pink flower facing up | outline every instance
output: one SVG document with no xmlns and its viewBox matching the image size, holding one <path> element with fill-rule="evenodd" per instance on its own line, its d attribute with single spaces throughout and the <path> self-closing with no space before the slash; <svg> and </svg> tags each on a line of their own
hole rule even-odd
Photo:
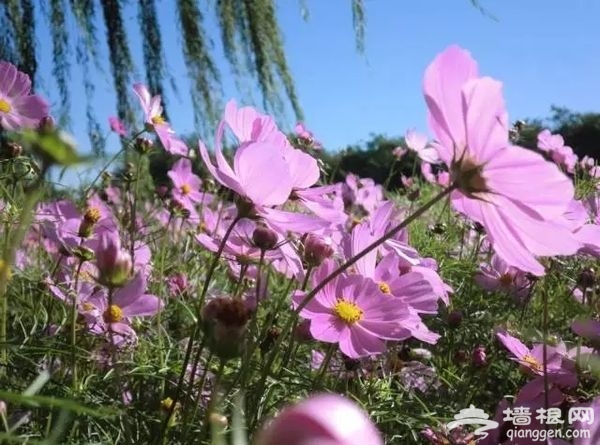
<svg viewBox="0 0 600 445">
<path fill-rule="evenodd" d="M 286 202 L 292 191 L 293 181 L 288 165 L 283 154 L 283 139 L 269 140 L 271 122 L 257 119 L 245 112 L 233 114 L 237 120 L 233 123 L 231 105 L 227 105 L 224 118 L 218 126 L 215 142 L 215 149 L 216 167 L 211 161 L 208 152 L 203 142 L 199 140 L 199 148 L 200 154 L 207 168 L 211 174 L 219 183 L 235 192 L 252 207 L 253 211 L 260 214 L 265 208 L 280 205 Z M 222 152 L 222 140 L 226 124 L 233 127 L 233 131 L 241 142 L 240 146 L 236 149 L 234 157 L 233 168 L 229 165 Z M 264 129 L 262 125 L 269 125 L 269 130 Z"/>
<path fill-rule="evenodd" d="M 204 195 L 200 190 L 202 180 L 192 172 L 192 165 L 190 160 L 185 158 L 180 158 L 172 167 L 168 174 L 173 184 L 172 195 L 175 200 L 194 215 L 196 214 L 195 204 L 203 202 Z"/>
<path fill-rule="evenodd" d="M 115 291 L 111 302 L 109 302 L 108 295 L 104 292 L 96 293 L 86 301 L 88 309 L 94 309 L 100 315 L 91 326 L 91 331 L 96 334 L 113 333 L 124 339 L 133 340 L 137 337 L 131 325 L 132 317 L 142 317 L 155 315 L 164 307 L 160 297 L 146 293 L 146 280 L 142 273 L 138 273 L 125 285 Z"/>
<path fill-rule="evenodd" d="M 184 142 L 177 138 L 169 123 L 167 123 L 162 115 L 163 109 L 161 105 L 161 99 L 160 95 L 152 96 L 145 85 L 136 82 L 133 87 L 135 93 L 138 97 L 141 105 L 145 114 L 145 122 L 148 127 L 155 132 L 166 151 L 172 154 L 184 156 L 188 154 L 188 149 Z"/>
<path fill-rule="evenodd" d="M 291 445 L 383 445 L 384 443 L 380 433 L 365 413 L 356 404 L 341 396 L 333 394 L 322 394 L 308 398 L 293 406 L 286 408 L 274 419 L 267 423 L 259 435 L 256 445 L 278 445 L 282 444 Z"/>
<path fill-rule="evenodd" d="M 326 285 L 300 312 L 301 317 L 311 320 L 310 333 L 317 340 L 329 343 L 338 343 L 341 351 L 350 358 L 358 358 L 384 352 L 386 348 L 384 340 L 403 340 L 413 336 L 413 331 L 417 332 L 421 330 L 421 321 L 417 314 L 404 302 L 388 296 L 380 291 L 377 285 L 373 280 L 357 275 L 342 275 Z M 329 259 L 312 276 L 313 285 L 321 281 L 334 270 L 335 264 Z M 297 290 L 293 297 L 294 307 L 298 307 L 304 299 L 306 294 Z"/>
<path fill-rule="evenodd" d="M 0 61 L 0 127 L 9 130 L 16 130 L 22 127 L 36 127 L 41 119 L 48 115 L 49 107 L 45 100 L 38 96 L 31 94 L 31 81 L 28 75 L 20 71 L 13 65 L 4 61 Z"/>
<path fill-rule="evenodd" d="M 529 348 L 518 339 L 503 331 L 499 331 L 496 335 L 500 341 L 513 356 L 511 359 L 515 361 L 521 365 L 521 369 L 534 376 L 544 376 L 544 371 L 543 344 L 537 344 L 531 349 Z M 564 342 L 556 346 L 546 345 L 547 358 L 546 369 L 550 381 L 563 387 L 572 387 L 576 386 L 578 381 L 574 362 L 570 354 L 566 349 Z"/>
<path fill-rule="evenodd" d="M 553 164 L 545 160 L 540 154 L 510 144 L 508 137 L 508 121 L 501 90 L 501 83 L 488 77 L 479 78 L 477 64 L 466 50 L 452 46 L 435 58 L 426 70 L 424 78 L 424 92 L 429 112 L 429 122 L 437 141 L 435 145 L 441 159 L 449 167 L 451 182 L 458 188 L 451 193 L 451 202 L 457 210 L 484 226 L 496 253 L 510 265 L 539 276 L 544 274 L 544 267 L 537 261 L 536 256 L 570 255 L 577 251 L 578 243 L 567 229 L 558 223 L 573 198 L 574 190 L 572 182 Z"/>
</svg>

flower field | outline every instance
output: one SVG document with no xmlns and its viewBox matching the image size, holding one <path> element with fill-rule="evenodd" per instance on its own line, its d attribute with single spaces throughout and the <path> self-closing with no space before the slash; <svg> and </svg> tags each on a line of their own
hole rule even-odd
<svg viewBox="0 0 600 445">
<path fill-rule="evenodd" d="M 381 444 L 487 445 L 536 443 L 590 445 L 600 444 L 600 333 L 597 259 L 600 255 L 599 170 L 592 158 L 579 159 L 559 134 L 540 132 L 537 151 L 519 147 L 519 126 L 510 124 L 500 81 L 479 72 L 478 64 L 467 50 L 453 45 L 434 57 L 423 74 L 423 96 L 428 109 L 429 137 L 410 130 L 394 153 L 401 164 L 408 150 L 416 153 L 415 175 L 402 178 L 403 191 L 392 193 L 371 179 L 348 175 L 344 182 L 331 182 L 331 168 L 320 159 L 323 148 L 310 130 L 298 123 L 293 135 L 284 134 L 271 116 L 232 100 L 227 103 L 212 138 L 189 147 L 164 115 L 160 98 L 142 84 L 133 84 L 131 93 L 140 104 L 136 127 L 110 117 L 111 130 L 119 136 L 123 147 L 88 186 L 65 192 L 49 181 L 49 172 L 86 162 L 69 136 L 56 126 L 46 100 L 32 92 L 30 78 L 8 62 L 0 62 L 0 432 L 1 443 L 54 444 L 376 445 Z M 168 160 L 162 182 L 150 175 L 150 161 L 159 155 Z"/>
</svg>

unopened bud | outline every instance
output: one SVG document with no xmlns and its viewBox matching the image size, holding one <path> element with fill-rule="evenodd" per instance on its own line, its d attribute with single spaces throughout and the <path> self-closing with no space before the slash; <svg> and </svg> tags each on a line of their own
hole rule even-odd
<svg viewBox="0 0 600 445">
<path fill-rule="evenodd" d="M 252 234 L 252 238 L 255 245 L 262 250 L 269 250 L 273 249 L 276 245 L 278 240 L 277 233 L 267 227 L 261 226 L 257 226 Z"/>
<path fill-rule="evenodd" d="M 487 365 L 487 356 L 485 347 L 481 345 L 479 345 L 473 350 L 472 357 L 472 362 L 474 366 L 479 367 L 483 367 Z"/>
<path fill-rule="evenodd" d="M 94 226 L 96 225 L 101 218 L 101 213 L 99 209 L 95 207 L 89 207 L 85 212 L 81 223 L 79 228 L 78 235 L 83 238 L 88 238 L 92 235 Z"/>
<path fill-rule="evenodd" d="M 251 314 L 246 305 L 242 300 L 228 297 L 217 297 L 208 302 L 202 311 L 202 318 L 206 334 L 209 340 L 209 345 L 213 353 L 223 359 L 228 359 L 236 357 L 240 354 L 243 341 L 246 331 L 246 327 Z"/>
<path fill-rule="evenodd" d="M 50 116 L 45 116 L 39 121 L 38 128 L 38 132 L 42 133 L 43 134 L 47 134 L 52 133 L 55 129 L 56 127 L 54 119 Z"/>
<path fill-rule="evenodd" d="M 594 269 L 588 268 L 582 271 L 579 276 L 577 282 L 580 287 L 584 289 L 588 289 L 593 287 L 596 283 L 596 277 Z"/>
<path fill-rule="evenodd" d="M 281 334 L 281 328 L 276 326 L 272 326 L 272 327 L 268 329 L 265 337 L 263 341 L 261 342 L 260 347 L 261 351 L 264 353 L 270 350 L 275 343 L 278 338 Z"/>
<path fill-rule="evenodd" d="M 304 241 L 303 259 L 309 266 L 316 267 L 323 263 L 327 259 L 333 255 L 333 248 L 321 238 L 315 235 L 308 234 Z"/>
<path fill-rule="evenodd" d="M 141 154 L 145 154 L 149 153 L 152 149 L 154 144 L 150 139 L 143 137 L 138 137 L 135 142 L 135 146 L 134 146 L 136 151 Z"/>
<path fill-rule="evenodd" d="M 407 199 L 412 202 L 417 200 L 420 196 L 420 189 L 417 188 L 410 191 L 407 195 Z"/>
<path fill-rule="evenodd" d="M 96 263 L 100 273 L 99 281 L 103 284 L 109 287 L 121 287 L 131 278 L 132 260 L 130 254 L 121 247 L 121 243 L 117 233 L 106 233 L 101 236 L 99 245 L 96 251 Z"/>
<path fill-rule="evenodd" d="M 9 159 L 16 158 L 22 155 L 23 151 L 23 149 L 21 145 L 16 143 L 12 141 L 10 141 L 6 143 L 6 149 L 2 151 L 4 152 L 4 157 L 9 158 Z"/>
<path fill-rule="evenodd" d="M 448 314 L 448 325 L 453 328 L 455 328 L 459 326 L 462 322 L 463 317 L 463 313 L 459 310 L 454 310 Z"/>
</svg>

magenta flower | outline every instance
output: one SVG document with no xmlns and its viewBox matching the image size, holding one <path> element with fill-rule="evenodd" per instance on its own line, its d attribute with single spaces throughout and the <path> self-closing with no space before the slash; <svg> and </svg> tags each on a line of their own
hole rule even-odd
<svg viewBox="0 0 600 445">
<path fill-rule="evenodd" d="M 4 61 L 0 61 L 0 127 L 9 130 L 16 130 L 22 127 L 36 127 L 41 119 L 48 115 L 49 108 L 47 103 L 41 97 L 31 94 L 31 81 L 28 75 L 20 71 L 13 65 Z"/>
<path fill-rule="evenodd" d="M 600 321 L 591 319 L 587 320 L 577 320 L 572 323 L 571 326 L 572 331 L 576 333 L 576 334 L 589 340 L 594 347 L 599 348 L 600 346 Z"/>
<path fill-rule="evenodd" d="M 98 334 L 107 333 L 111 331 L 123 337 L 133 339 L 137 338 L 135 332 L 131 326 L 132 317 L 142 317 L 155 315 L 163 308 L 163 303 L 159 297 L 146 293 L 146 280 L 142 273 L 137 273 L 134 278 L 125 285 L 115 291 L 111 302 L 109 302 L 108 295 L 104 292 L 96 293 L 87 300 L 88 309 L 92 308 L 100 314 L 91 327 L 92 332 Z"/>
<path fill-rule="evenodd" d="M 169 123 L 167 123 L 162 115 L 163 110 L 161 104 L 161 97 L 158 95 L 152 97 L 149 92 L 146 86 L 137 82 L 133 87 L 135 93 L 138 97 L 141 105 L 145 114 L 145 122 L 147 126 L 155 132 L 166 151 L 172 154 L 184 156 L 188 154 L 188 149 L 184 142 L 177 138 Z"/>
<path fill-rule="evenodd" d="M 112 131 L 120 136 L 126 136 L 127 130 L 125 125 L 118 117 L 112 116 L 108 118 L 108 119 L 111 130 Z"/>
<path fill-rule="evenodd" d="M 421 321 L 417 314 L 405 303 L 394 298 L 390 298 L 380 291 L 377 285 L 373 280 L 357 275 L 342 275 L 322 288 L 300 313 L 302 317 L 311 320 L 310 331 L 313 337 L 317 340 L 329 343 L 338 343 L 341 351 L 350 358 L 357 358 L 384 352 L 386 348 L 384 340 L 403 340 L 412 336 L 421 334 Z M 322 265 L 313 275 L 313 283 L 317 283 L 324 279 L 335 267 L 330 259 Z M 304 300 L 305 292 L 297 291 L 293 296 L 293 303 L 296 308 Z"/>
<path fill-rule="evenodd" d="M 579 245 L 570 232 L 558 223 L 573 198 L 574 190 L 572 182 L 554 165 L 537 153 L 511 145 L 508 139 L 508 122 L 501 91 L 501 83 L 490 78 L 479 78 L 477 65 L 468 52 L 456 46 L 452 46 L 436 57 L 425 72 L 424 85 L 425 98 L 429 109 L 429 122 L 437 140 L 436 147 L 443 162 L 448 166 L 452 181 L 458 189 L 451 193 L 451 202 L 456 209 L 484 226 L 496 253 L 510 265 L 536 275 L 544 275 L 544 267 L 537 261 L 536 256 L 570 255 L 577 251 Z"/>
<path fill-rule="evenodd" d="M 202 203 L 204 194 L 200 191 L 201 183 L 201 179 L 192 172 L 192 165 L 190 160 L 186 158 L 180 158 L 173 166 L 167 174 L 171 179 L 173 183 L 172 195 L 175 200 L 192 213 L 196 213 L 194 203 Z"/>
<path fill-rule="evenodd" d="M 258 437 L 256 445 L 306 445 L 310 444 L 319 445 L 353 445 L 357 444 L 380 445 L 384 443 L 380 433 L 365 413 L 355 404 L 342 396 L 331 394 L 322 394 L 311 397 L 283 410 L 277 417 L 265 425 Z"/>
</svg>

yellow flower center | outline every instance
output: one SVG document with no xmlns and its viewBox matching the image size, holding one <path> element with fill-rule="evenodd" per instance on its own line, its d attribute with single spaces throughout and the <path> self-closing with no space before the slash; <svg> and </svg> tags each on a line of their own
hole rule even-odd
<svg viewBox="0 0 600 445">
<path fill-rule="evenodd" d="M 152 123 L 155 125 L 160 125 L 165 123 L 166 122 L 164 118 L 160 115 L 156 115 L 151 118 Z"/>
<path fill-rule="evenodd" d="M 388 284 L 388 283 L 382 281 L 378 284 L 379 288 L 380 291 L 385 294 L 391 294 L 391 290 Z"/>
<path fill-rule="evenodd" d="M 109 306 L 103 315 L 105 322 L 110 323 L 115 323 L 120 322 L 123 318 L 123 313 L 122 309 L 118 306 L 113 304 Z"/>
<path fill-rule="evenodd" d="M 0 99 L 0 112 L 4 113 L 8 113 L 10 112 L 12 108 L 11 106 L 6 100 Z"/>
<path fill-rule="evenodd" d="M 536 372 L 542 372 L 543 368 L 543 366 L 536 358 L 529 354 L 526 354 L 521 360 L 524 366 L 525 365 L 529 365 L 527 366 Z"/>
<path fill-rule="evenodd" d="M 499 281 L 502 287 L 510 287 L 513 283 L 513 279 L 512 275 L 505 273 L 499 279 Z"/>
<path fill-rule="evenodd" d="M 206 233 L 207 231 L 207 226 L 205 222 L 200 222 L 198 226 L 197 227 L 197 232 L 200 233 Z"/>
<path fill-rule="evenodd" d="M 173 399 L 169 397 L 167 397 L 160 402 L 161 409 L 165 411 L 169 411 L 171 408 L 173 404 Z"/>
<path fill-rule="evenodd" d="M 191 186 L 188 184 L 183 184 L 180 189 L 182 194 L 184 195 L 188 195 L 192 190 Z"/>
<path fill-rule="evenodd" d="M 84 215 L 84 220 L 89 223 L 93 224 L 97 223 L 100 219 L 101 217 L 101 213 L 99 209 L 95 207 L 91 207 L 86 210 L 86 211 Z"/>
<path fill-rule="evenodd" d="M 363 318 L 363 311 L 356 304 L 346 301 L 339 298 L 333 309 L 335 314 L 343 321 L 348 324 L 353 324 L 359 321 Z"/>
</svg>

